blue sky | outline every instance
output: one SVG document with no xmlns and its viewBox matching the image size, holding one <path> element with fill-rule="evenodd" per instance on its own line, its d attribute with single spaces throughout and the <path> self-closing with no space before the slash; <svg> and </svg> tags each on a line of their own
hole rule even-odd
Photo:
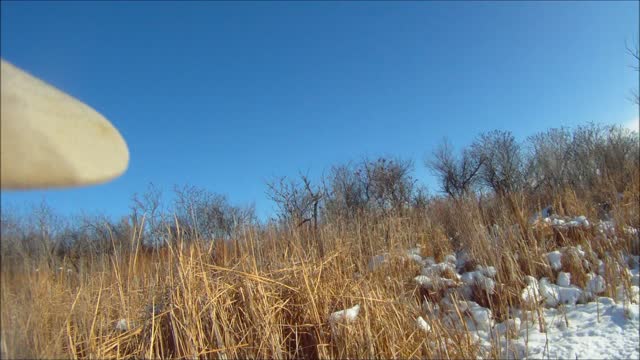
<svg viewBox="0 0 640 360">
<path fill-rule="evenodd" d="M 281 175 L 294 176 L 301 170 L 316 178 L 333 165 L 368 156 L 393 155 L 415 160 L 415 175 L 435 193 L 438 187 L 422 162 L 446 135 L 456 147 L 466 145 L 480 132 L 500 129 L 512 131 L 519 139 L 551 127 L 568 126 L 590 122 L 627 124 L 638 119 L 638 110 L 628 99 L 630 90 L 638 86 L 638 75 L 628 67 L 634 62 L 625 52 L 625 43 L 638 38 L 638 2 L 238 2 L 234 3 L 214 2 L 1 2 L 1 57 L 82 100 L 109 118 L 125 137 L 132 156 L 127 174 L 106 185 L 57 191 L 2 192 L 2 206 L 20 206 L 45 200 L 64 215 L 83 211 L 117 216 L 127 214 L 133 192 L 143 192 L 150 181 L 168 193 L 174 184 L 192 184 L 226 195 L 236 205 L 254 202 L 261 218 L 269 215 L 274 207 L 265 196 L 265 181 Z"/>
</svg>

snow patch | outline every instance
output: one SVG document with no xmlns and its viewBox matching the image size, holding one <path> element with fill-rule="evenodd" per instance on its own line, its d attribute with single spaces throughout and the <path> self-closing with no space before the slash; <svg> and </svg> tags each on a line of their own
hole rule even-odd
<svg viewBox="0 0 640 360">
<path fill-rule="evenodd" d="M 330 316 L 329 321 L 333 326 L 339 322 L 348 323 L 354 322 L 357 317 L 359 313 L 360 309 L 360 305 L 358 304 L 350 308 L 334 312 Z"/>
<path fill-rule="evenodd" d="M 421 331 L 428 332 L 432 329 L 431 328 L 430 326 L 422 316 L 419 316 L 416 320 L 416 325 Z"/>
<path fill-rule="evenodd" d="M 373 256 L 370 260 L 368 265 L 369 271 L 373 271 L 375 270 L 382 265 L 388 262 L 391 256 L 387 253 L 379 255 Z"/>
<path fill-rule="evenodd" d="M 560 272 L 557 277 L 556 285 L 566 287 L 570 286 L 570 282 L 571 274 L 566 272 Z"/>
<path fill-rule="evenodd" d="M 547 254 L 547 258 L 549 263 L 553 269 L 557 271 L 561 269 L 562 268 L 562 264 L 561 260 L 562 258 L 562 254 L 561 252 L 556 250 L 551 252 Z"/>
<path fill-rule="evenodd" d="M 121 331 L 127 331 L 129 327 L 128 328 L 128 323 L 126 319 L 122 318 L 117 323 L 115 327 L 116 330 Z"/>
</svg>

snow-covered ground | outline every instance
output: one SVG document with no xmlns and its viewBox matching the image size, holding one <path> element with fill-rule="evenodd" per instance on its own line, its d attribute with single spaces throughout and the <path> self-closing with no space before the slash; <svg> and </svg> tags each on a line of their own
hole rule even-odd
<svg viewBox="0 0 640 360">
<path fill-rule="evenodd" d="M 553 359 L 636 359 L 640 358 L 640 341 L 639 336 L 640 328 L 638 320 L 638 304 L 631 304 L 623 305 L 608 298 L 600 297 L 597 302 L 591 302 L 583 305 L 569 306 L 558 309 L 554 308 L 544 309 L 544 317 L 546 325 L 546 333 L 540 332 L 538 324 L 531 321 L 522 324 L 518 333 L 518 337 L 510 340 L 509 345 L 505 346 L 507 341 L 502 337 L 500 342 L 503 356 L 512 358 Z"/>
<path fill-rule="evenodd" d="M 540 331 L 540 322 L 535 312 L 511 309 L 509 319 L 501 323 L 495 323 L 491 310 L 473 301 L 473 289 L 480 289 L 488 294 L 496 292 L 496 268 L 479 266 L 473 271 L 462 273 L 468 254 L 448 255 L 442 263 L 436 263 L 433 258 L 422 258 L 418 247 L 405 252 L 404 258 L 422 265 L 421 273 L 413 279 L 414 283 L 430 292 L 444 291 L 446 295 L 437 303 L 423 302 L 423 314 L 415 319 L 416 327 L 427 336 L 431 329 L 430 322 L 437 318 L 450 327 L 466 328 L 481 347 L 484 358 L 490 356 L 497 346 L 502 358 L 588 359 L 607 358 L 640 359 L 640 294 L 639 283 L 640 257 L 625 255 L 625 263 L 633 265 L 627 269 L 618 269 L 627 274 L 631 284 L 627 291 L 619 285 L 616 300 L 601 296 L 606 290 L 604 261 L 598 260 L 597 264 L 589 265 L 583 248 L 578 246 L 558 249 L 547 254 L 545 259 L 556 276 L 555 283 L 546 278 L 537 279 L 530 276 L 526 277 L 527 285 L 521 294 L 524 304 L 544 304 L 540 310 L 543 320 L 544 332 Z M 587 285 L 583 288 L 573 285 L 571 273 L 561 272 L 563 255 L 578 257 L 591 272 L 587 274 Z M 560 219 L 541 212 L 537 220 L 555 227 L 592 227 L 584 215 L 571 219 Z M 391 259 L 389 252 L 372 258 L 368 270 L 373 271 Z M 598 231 L 605 235 L 612 235 L 615 225 L 611 222 L 600 222 L 597 226 Z M 638 229 L 624 228 L 624 232 L 631 235 L 638 235 Z"/>
</svg>

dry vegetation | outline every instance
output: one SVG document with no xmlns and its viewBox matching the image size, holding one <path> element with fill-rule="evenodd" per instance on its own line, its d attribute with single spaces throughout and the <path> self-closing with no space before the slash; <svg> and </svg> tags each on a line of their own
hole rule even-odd
<svg viewBox="0 0 640 360">
<path fill-rule="evenodd" d="M 443 294 L 424 290 L 413 281 L 421 267 L 404 256 L 407 249 L 419 246 L 422 255 L 442 261 L 446 255 L 464 250 L 470 259 L 467 265 L 472 270 L 476 264 L 496 267 L 498 290 L 492 295 L 475 288 L 473 300 L 491 308 L 496 319 L 506 318 L 509 308 L 532 306 L 521 299 L 525 276 L 556 278 L 545 257 L 546 252 L 578 244 L 595 260 L 586 264 L 566 255 L 562 264 L 581 284 L 597 258 L 607 259 L 606 295 L 613 297 L 618 285 L 630 286 L 619 266 L 623 254 L 639 255 L 638 236 L 622 231 L 623 225 L 639 228 L 640 175 L 637 134 L 621 133 L 619 141 L 585 143 L 587 127 L 568 133 L 566 145 L 579 160 L 577 167 L 560 147 L 559 133 L 549 132 L 530 139 L 531 154 L 524 156 L 525 146 L 517 145 L 518 162 L 505 166 L 500 147 L 508 134 L 493 133 L 480 138 L 477 147 L 467 153 L 469 165 L 461 172 L 459 160 L 442 148 L 436 155 L 444 172 L 437 173 L 451 196 L 427 196 L 414 186 L 408 162 L 384 159 L 336 167 L 328 178 L 315 188 L 305 176 L 301 182 L 274 181 L 270 186 L 272 198 L 280 205 L 280 220 L 258 225 L 250 209 L 231 206 L 226 199 L 192 188 L 177 189 L 178 198 L 172 212 L 161 212 L 157 191 L 136 197 L 131 217 L 120 223 L 85 218 L 63 223 L 43 207 L 30 220 L 2 211 L 1 328 L 2 353 L 9 358 L 393 358 L 476 358 L 481 352 L 467 331 L 454 330 L 437 318 L 425 316 L 424 299 L 434 302 Z M 591 221 L 605 217 L 616 222 L 616 234 L 604 237 L 595 227 L 560 230 L 547 225 L 531 225 L 529 216 L 550 204 L 559 215 L 586 215 Z M 353 323 L 330 327 L 329 314 L 359 304 L 362 311 Z M 369 264 L 372 257 L 387 252 L 390 260 L 371 272 Z M 432 329 L 428 335 L 416 327 L 416 317 L 424 316 Z M 500 357 L 499 348 L 484 356 Z M 459 175 L 469 181 L 456 182 Z M 500 179 L 511 169 L 517 171 Z"/>
</svg>

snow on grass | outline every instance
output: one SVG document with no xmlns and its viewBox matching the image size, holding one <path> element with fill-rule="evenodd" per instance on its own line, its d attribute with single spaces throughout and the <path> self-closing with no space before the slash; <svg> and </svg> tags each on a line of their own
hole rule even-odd
<svg viewBox="0 0 640 360">
<path fill-rule="evenodd" d="M 468 302 L 469 307 L 468 311 L 471 315 L 472 320 L 473 319 L 475 327 L 482 330 L 489 330 L 493 323 L 491 310 L 483 307 L 474 302 L 470 301 L 472 302 Z"/>
<path fill-rule="evenodd" d="M 613 263 L 606 263 L 599 259 L 587 259 L 585 251 L 578 244 L 546 253 L 545 258 L 557 276 L 555 283 L 544 277 L 537 279 L 531 276 L 524 276 L 526 285 L 521 294 L 524 303 L 535 306 L 541 304 L 545 307 L 540 309 L 544 323 L 541 328 L 535 312 L 511 308 L 507 319 L 500 323 L 495 323 L 492 311 L 471 300 L 474 295 L 473 289 L 480 289 L 490 294 L 496 291 L 496 268 L 477 266 L 474 271 L 462 272 L 465 263 L 471 259 L 468 254 L 448 255 L 442 263 L 425 262 L 420 274 L 413 279 L 416 283 L 427 289 L 444 289 L 445 295 L 437 304 L 426 300 L 422 303 L 424 314 L 416 319 L 416 327 L 426 333 L 431 328 L 426 319 L 440 319 L 446 327 L 468 330 L 471 338 L 480 345 L 481 357 L 489 357 L 499 353 L 501 358 L 595 358 L 640 358 L 639 334 L 640 330 L 640 258 L 636 255 L 627 255 Z M 572 284 L 572 274 L 563 270 L 562 255 L 570 259 L 579 258 L 586 269 L 592 269 L 586 276 L 586 285 L 582 288 Z M 617 287 L 615 300 L 598 296 L 606 292 L 605 266 L 616 266 L 615 272 L 619 272 L 631 282 Z M 546 222 L 555 226 L 574 227 L 591 227 L 589 222 L 583 215 L 572 219 L 544 218 Z M 606 236 L 615 236 L 615 228 L 612 222 L 599 221 L 596 229 Z M 625 231 L 629 235 L 635 235 L 639 232 Z"/>
<path fill-rule="evenodd" d="M 526 303 L 534 303 L 543 300 L 546 307 L 556 307 L 561 304 L 568 305 L 574 305 L 578 303 L 584 303 L 590 299 L 588 295 L 594 292 L 586 294 L 583 290 L 576 286 L 569 285 L 568 278 L 558 280 L 559 283 L 568 284 L 566 285 L 557 285 L 550 282 L 548 278 L 544 277 L 538 281 L 534 278 L 529 276 L 526 280 L 528 284 L 523 290 L 521 296 Z M 599 290 L 600 280 L 593 284 L 595 290 Z M 604 281 L 602 278 L 602 286 L 604 286 Z"/>
<path fill-rule="evenodd" d="M 605 291 L 606 287 L 605 286 L 605 281 L 603 277 L 601 275 L 597 275 L 592 273 L 588 273 L 587 276 L 587 285 L 585 290 L 593 294 L 599 294 Z"/>
<path fill-rule="evenodd" d="M 405 256 L 406 258 L 415 262 L 419 265 L 424 266 L 428 263 L 422 258 L 421 253 L 421 249 L 420 247 L 416 247 L 411 249 L 410 249 L 406 252 Z"/>
<path fill-rule="evenodd" d="M 456 270 L 455 265 L 449 262 L 444 262 L 440 263 L 434 264 L 426 266 L 422 269 L 421 274 L 427 276 L 442 276 L 448 273 L 451 274 L 457 274 Z"/>
<path fill-rule="evenodd" d="M 553 269 L 557 271 L 561 269 L 562 268 L 562 264 L 561 260 L 562 258 L 562 254 L 560 253 L 561 252 L 556 250 L 551 252 L 547 254 L 547 258 L 549 263 Z"/>
<path fill-rule="evenodd" d="M 451 254 L 445 257 L 445 262 L 455 265 L 457 263 L 457 259 L 455 255 Z"/>
<path fill-rule="evenodd" d="M 359 313 L 360 309 L 360 305 L 358 304 L 350 308 L 334 312 L 330 315 L 329 322 L 333 325 L 341 322 L 344 323 L 350 323 L 354 321 L 357 317 Z"/>
<path fill-rule="evenodd" d="M 473 301 L 458 301 L 454 304 L 447 296 L 443 301 L 442 306 L 428 304 L 424 309 L 429 318 L 437 318 L 442 319 L 443 323 L 452 328 L 463 329 L 465 328 L 472 332 L 480 332 L 485 336 L 494 324 L 492 310 L 481 306 L 477 303 Z M 458 314 L 462 314 L 462 320 L 460 317 Z M 456 306 L 458 311 L 455 310 Z"/>
<path fill-rule="evenodd" d="M 630 319 L 624 306 L 608 298 L 598 298 L 598 303 L 594 302 L 573 307 L 564 311 L 556 309 L 544 309 L 544 315 L 547 333 L 541 333 L 538 326 L 530 321 L 522 325 L 517 339 L 511 341 L 521 345 L 515 347 L 526 352 L 517 357 L 540 358 L 589 359 L 612 358 L 619 358 L 636 359 L 640 357 L 639 340 L 640 325 L 637 317 Z M 634 310 L 629 310 L 637 314 L 638 306 L 634 305 Z"/>
<path fill-rule="evenodd" d="M 536 214 L 530 218 L 529 222 L 533 225 L 546 224 L 556 228 L 564 229 L 569 228 L 589 228 L 591 225 L 586 216 L 582 215 L 573 218 L 569 217 L 563 217 L 553 214 L 549 214 L 548 208 L 544 208 L 541 212 Z M 602 224 L 599 224 L 599 230 L 602 226 Z"/>
<path fill-rule="evenodd" d="M 638 235 L 639 233 L 639 229 L 627 226 L 626 225 L 623 229 L 624 233 L 625 233 L 629 235 Z"/>
<path fill-rule="evenodd" d="M 552 206 L 547 206 L 539 212 L 535 214 L 529 219 L 529 223 L 531 224 L 535 224 L 541 221 L 545 221 L 547 219 L 551 218 L 553 213 Z"/>
<path fill-rule="evenodd" d="M 432 329 L 431 328 L 430 326 L 422 316 L 419 316 L 416 320 L 416 324 L 417 328 L 421 330 L 421 331 L 428 332 Z"/>
<path fill-rule="evenodd" d="M 360 305 L 358 304 L 350 308 L 334 312 L 329 316 L 329 323 L 331 327 L 332 336 L 336 337 L 339 333 L 338 331 L 340 326 L 346 326 L 355 321 L 360 311 Z"/>
<path fill-rule="evenodd" d="M 121 331 L 127 331 L 128 329 L 128 323 L 126 319 L 122 318 L 117 323 L 115 327 L 116 330 Z"/>
<path fill-rule="evenodd" d="M 539 284 L 538 280 L 531 276 L 525 276 L 525 281 L 528 285 L 524 288 L 521 296 L 524 302 L 528 304 L 535 304 L 540 298 Z"/>
<path fill-rule="evenodd" d="M 373 256 L 370 260 L 368 265 L 369 271 L 373 271 L 375 270 L 382 265 L 388 262 L 391 256 L 387 253 L 379 255 Z"/>
<path fill-rule="evenodd" d="M 436 277 L 423 275 L 419 275 L 414 278 L 415 282 L 424 288 L 428 290 L 433 290 L 445 287 L 453 287 L 457 285 L 453 280 L 441 277 Z"/>
<path fill-rule="evenodd" d="M 501 323 L 495 325 L 494 330 L 498 335 L 498 336 L 502 336 L 506 337 L 507 335 L 511 338 L 517 337 L 519 333 L 521 326 L 521 319 L 516 317 L 517 318 L 509 319 Z"/>
<path fill-rule="evenodd" d="M 432 263 L 431 258 L 427 258 L 425 262 L 426 266 L 423 267 L 421 271 L 421 275 L 414 277 L 414 281 L 419 285 L 428 290 L 433 290 L 443 288 L 450 288 L 458 286 L 457 280 L 462 279 L 456 270 L 456 257 L 453 255 L 448 255 L 442 263 Z M 453 276 L 455 279 L 448 278 Z"/>
<path fill-rule="evenodd" d="M 589 227 L 590 225 L 587 219 L 584 215 L 582 215 L 570 220 L 567 224 L 567 226 L 572 227 L 581 227 L 579 226 L 585 227 Z"/>
<path fill-rule="evenodd" d="M 638 358 L 640 354 L 639 339 L 640 325 L 638 305 L 623 305 L 608 298 L 600 297 L 598 303 L 592 302 L 587 304 L 544 309 L 542 315 L 544 319 L 546 333 L 541 332 L 533 312 L 529 312 L 515 311 L 512 318 L 497 324 L 493 323 L 491 310 L 483 307 L 472 301 L 459 301 L 458 306 L 470 335 L 485 351 L 484 357 L 489 357 L 492 346 L 498 346 L 502 358 L 527 358 L 536 359 L 541 358 L 564 359 Z M 441 318 L 446 325 L 460 329 L 462 325 L 458 316 L 454 312 L 450 311 Z M 432 313 L 446 311 L 436 305 L 430 305 Z M 425 320 L 420 317 L 415 321 L 422 330 L 420 323 Z"/>
<path fill-rule="evenodd" d="M 420 255 L 416 254 L 407 254 L 407 258 L 414 261 L 420 265 L 424 265 L 424 261 Z"/>
<path fill-rule="evenodd" d="M 566 272 L 560 272 L 557 277 L 556 285 L 566 287 L 570 286 L 570 284 L 571 274 Z"/>
<path fill-rule="evenodd" d="M 626 289 L 622 286 L 618 286 L 616 289 L 616 297 L 618 302 L 622 303 L 627 302 L 631 302 L 635 304 L 640 303 L 640 287 L 633 285 Z"/>
<path fill-rule="evenodd" d="M 467 286 L 471 286 L 475 285 L 485 291 L 489 294 L 493 294 L 495 289 L 495 282 L 493 278 L 496 274 L 496 270 L 492 267 L 484 268 L 479 266 L 478 270 L 464 273 L 460 277 L 463 283 Z M 463 291 L 466 293 L 469 291 Z"/>
</svg>

